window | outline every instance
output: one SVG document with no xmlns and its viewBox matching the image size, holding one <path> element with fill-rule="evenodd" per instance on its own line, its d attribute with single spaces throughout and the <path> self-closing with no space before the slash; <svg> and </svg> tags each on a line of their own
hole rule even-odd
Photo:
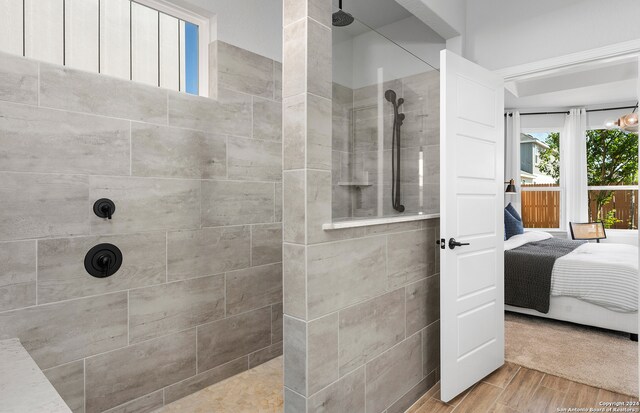
<svg viewBox="0 0 640 413">
<path fill-rule="evenodd" d="M 589 209 L 589 221 L 603 221 L 606 228 L 617 229 L 638 229 L 638 134 L 615 129 L 599 129 L 587 131 L 587 166 Z"/>
<path fill-rule="evenodd" d="M 560 134 L 556 132 L 538 132 L 534 133 L 522 133 L 520 146 L 521 164 L 521 173 L 520 178 L 522 191 L 521 198 L 523 224 L 527 228 L 541 228 L 552 229 L 561 227 L 561 212 L 560 163 L 559 150 Z"/>
<path fill-rule="evenodd" d="M 208 89 L 206 65 L 208 61 L 208 19 L 184 11 L 157 0 L 47 0 L 5 0 L 0 2 L 0 14 L 5 22 L 0 29 L 0 51 L 21 55 L 46 62 L 63 65 L 82 70 L 104 74 L 173 90 L 205 95 Z"/>
</svg>

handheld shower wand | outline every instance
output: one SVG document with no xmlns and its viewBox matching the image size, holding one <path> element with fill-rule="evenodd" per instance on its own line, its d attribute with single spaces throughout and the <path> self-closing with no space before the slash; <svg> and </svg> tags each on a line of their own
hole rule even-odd
<svg viewBox="0 0 640 413">
<path fill-rule="evenodd" d="M 394 115 L 392 141 L 392 207 L 397 211 L 401 213 L 404 212 L 405 208 L 401 203 L 401 127 L 405 118 L 405 114 L 399 112 L 399 108 L 404 102 L 403 98 L 398 99 L 395 91 L 390 89 L 385 92 L 385 99 L 391 103 L 392 103 L 394 110 Z"/>
</svg>

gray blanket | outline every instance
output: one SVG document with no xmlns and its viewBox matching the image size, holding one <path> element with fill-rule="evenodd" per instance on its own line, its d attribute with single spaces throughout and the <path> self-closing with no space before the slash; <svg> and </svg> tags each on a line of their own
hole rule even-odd
<svg viewBox="0 0 640 413">
<path fill-rule="evenodd" d="M 586 242 L 553 238 L 546 240 L 531 242 L 514 249 L 505 251 L 505 304 L 533 309 L 543 313 L 548 313 L 550 300 L 552 271 L 555 261 L 559 258 L 571 252 Z"/>
</svg>

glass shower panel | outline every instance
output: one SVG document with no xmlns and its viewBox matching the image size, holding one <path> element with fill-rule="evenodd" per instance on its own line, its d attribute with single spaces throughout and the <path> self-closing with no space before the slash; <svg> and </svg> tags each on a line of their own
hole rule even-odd
<svg viewBox="0 0 640 413">
<path fill-rule="evenodd" d="M 333 188 L 333 221 L 353 219 L 405 215 L 432 214 L 438 212 L 439 174 L 439 71 L 361 22 L 357 20 L 347 27 L 333 27 Z"/>
</svg>

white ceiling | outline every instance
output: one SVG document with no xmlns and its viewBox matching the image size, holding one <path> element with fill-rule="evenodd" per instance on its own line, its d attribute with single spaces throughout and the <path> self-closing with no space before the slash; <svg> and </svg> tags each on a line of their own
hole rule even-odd
<svg viewBox="0 0 640 413">
<path fill-rule="evenodd" d="M 638 70 L 637 59 L 622 59 L 594 64 L 587 64 L 557 71 L 547 74 L 507 83 L 505 97 L 505 107 L 514 109 L 588 106 L 638 100 L 637 89 Z"/>
</svg>

